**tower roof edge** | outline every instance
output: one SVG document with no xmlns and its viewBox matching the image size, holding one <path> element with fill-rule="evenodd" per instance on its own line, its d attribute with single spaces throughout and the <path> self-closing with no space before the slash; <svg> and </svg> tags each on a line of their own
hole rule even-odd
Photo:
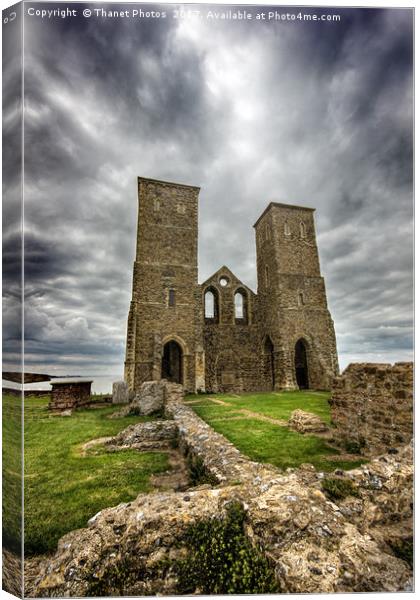
<svg viewBox="0 0 420 600">
<path fill-rule="evenodd" d="M 185 184 L 174 182 L 161 180 L 139 176 L 137 178 L 138 182 L 143 181 L 151 183 L 155 183 L 165 185 L 169 185 L 183 188 L 187 188 L 191 189 L 200 190 L 200 186 L 197 186 Z"/>
<path fill-rule="evenodd" d="M 265 214 L 272 208 L 274 207 L 290 209 L 303 210 L 314 212 L 317 209 L 298 205 L 286 204 L 287 203 L 270 202 L 266 208 L 257 220 L 253 226 L 254 227 L 256 227 Z"/>
</svg>

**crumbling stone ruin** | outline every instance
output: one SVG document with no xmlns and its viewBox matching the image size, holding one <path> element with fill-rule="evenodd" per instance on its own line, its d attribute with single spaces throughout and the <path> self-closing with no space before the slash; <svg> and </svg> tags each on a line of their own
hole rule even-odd
<svg viewBox="0 0 420 600">
<path fill-rule="evenodd" d="M 125 380 L 131 390 L 137 391 L 143 382 L 164 378 L 182 384 L 186 391 L 238 392 L 255 390 L 310 389 L 330 389 L 333 377 L 338 374 L 338 368 L 334 325 L 328 310 L 325 286 L 320 270 L 313 213 L 315 209 L 271 202 L 254 225 L 256 237 L 258 290 L 257 295 L 224 265 L 201 285 L 197 281 L 198 187 L 138 177 L 139 210 L 136 257 L 134 265 L 132 298 L 128 317 L 125 372 Z"/>
<path fill-rule="evenodd" d="M 335 435 L 349 451 L 356 451 L 369 456 L 374 456 L 409 442 L 413 435 L 413 363 L 405 362 L 393 364 L 370 364 L 360 363 L 350 364 L 342 374 L 334 380 L 330 402 L 332 420 L 336 426 Z"/>
<path fill-rule="evenodd" d="M 75 409 L 87 405 L 91 400 L 91 388 L 92 380 L 55 379 L 51 381 L 52 390 L 49 405 L 49 409 L 52 411 L 66 411 Z"/>
<path fill-rule="evenodd" d="M 51 557 L 42 557 L 26 564 L 26 595 L 32 597 L 50 597 L 128 595 L 173 595 L 185 593 L 203 593 L 203 589 L 184 590 L 179 566 L 191 556 L 190 532 L 201 523 L 225 519 L 233 502 L 244 510 L 243 536 L 268 561 L 278 592 L 289 593 L 408 591 L 412 589 L 411 571 L 406 550 L 412 538 L 412 515 L 413 447 L 409 444 L 372 460 L 369 464 L 345 473 L 338 470 L 331 474 L 317 473 L 310 464 L 282 472 L 274 467 L 250 461 L 221 435 L 217 433 L 182 402 L 182 387 L 167 383 L 167 387 L 165 409 L 168 422 L 132 425 L 108 442 L 112 449 L 131 447 L 149 447 L 155 433 L 157 442 L 175 438 L 192 464 L 200 465 L 209 482 L 183 491 L 141 494 L 133 501 L 103 510 L 91 518 L 87 527 L 67 534 L 59 542 L 57 552 Z"/>
<path fill-rule="evenodd" d="M 328 427 L 320 417 L 312 413 L 307 412 L 300 409 L 295 409 L 292 413 L 288 421 L 288 426 L 292 429 L 300 433 L 322 433 L 327 431 Z"/>
</svg>

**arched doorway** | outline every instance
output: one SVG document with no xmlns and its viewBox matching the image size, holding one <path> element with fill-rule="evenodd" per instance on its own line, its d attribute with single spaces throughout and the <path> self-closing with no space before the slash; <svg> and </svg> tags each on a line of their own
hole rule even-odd
<svg viewBox="0 0 420 600">
<path fill-rule="evenodd" d="M 300 390 L 301 389 L 308 389 L 309 387 L 308 367 L 306 346 L 304 340 L 301 339 L 296 342 L 295 348 L 295 368 L 296 382 Z"/>
<path fill-rule="evenodd" d="M 275 375 L 274 352 L 274 346 L 269 336 L 266 336 L 264 344 L 264 359 L 265 373 L 267 385 L 268 389 L 273 390 L 275 389 Z"/>
<path fill-rule="evenodd" d="M 172 382 L 182 384 L 183 380 L 183 375 L 182 360 L 183 356 L 182 349 L 176 341 L 172 340 L 164 344 L 162 360 L 162 378 Z"/>
</svg>

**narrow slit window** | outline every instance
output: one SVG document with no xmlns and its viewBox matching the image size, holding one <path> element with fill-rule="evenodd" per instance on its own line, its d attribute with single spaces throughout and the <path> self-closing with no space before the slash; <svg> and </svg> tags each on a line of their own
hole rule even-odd
<svg viewBox="0 0 420 600">
<path fill-rule="evenodd" d="M 169 307 L 174 307 L 175 305 L 175 290 L 171 289 L 169 290 L 168 303 Z"/>
<path fill-rule="evenodd" d="M 300 225 L 300 234 L 301 238 L 305 238 L 306 236 L 306 227 L 305 223 L 301 222 Z"/>
<path fill-rule="evenodd" d="M 298 304 L 299 306 L 303 306 L 305 304 L 304 300 L 304 296 L 302 292 L 301 291 L 298 295 Z"/>
<path fill-rule="evenodd" d="M 284 232 L 285 236 L 290 236 L 291 234 L 290 226 L 288 222 L 286 221 L 284 225 Z"/>
<path fill-rule="evenodd" d="M 269 269 L 267 265 L 265 267 L 265 284 L 268 289 L 269 283 Z"/>
</svg>

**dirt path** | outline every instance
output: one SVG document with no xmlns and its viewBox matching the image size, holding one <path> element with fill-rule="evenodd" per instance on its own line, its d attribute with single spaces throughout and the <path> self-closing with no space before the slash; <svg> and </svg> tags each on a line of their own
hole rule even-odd
<svg viewBox="0 0 420 600">
<path fill-rule="evenodd" d="M 279 426 L 283 427 L 287 427 L 287 421 L 273 418 L 245 409 L 241 408 L 237 408 L 226 402 L 218 398 L 206 397 L 202 399 L 209 400 L 216 404 L 223 406 L 228 407 L 247 418 L 250 418 L 266 422 Z M 241 397 L 236 395 L 232 395 L 232 397 Z M 225 419 L 229 419 L 228 414 Z M 189 403 L 193 404 L 194 400 Z M 241 417 L 235 417 L 237 419 Z"/>
</svg>

